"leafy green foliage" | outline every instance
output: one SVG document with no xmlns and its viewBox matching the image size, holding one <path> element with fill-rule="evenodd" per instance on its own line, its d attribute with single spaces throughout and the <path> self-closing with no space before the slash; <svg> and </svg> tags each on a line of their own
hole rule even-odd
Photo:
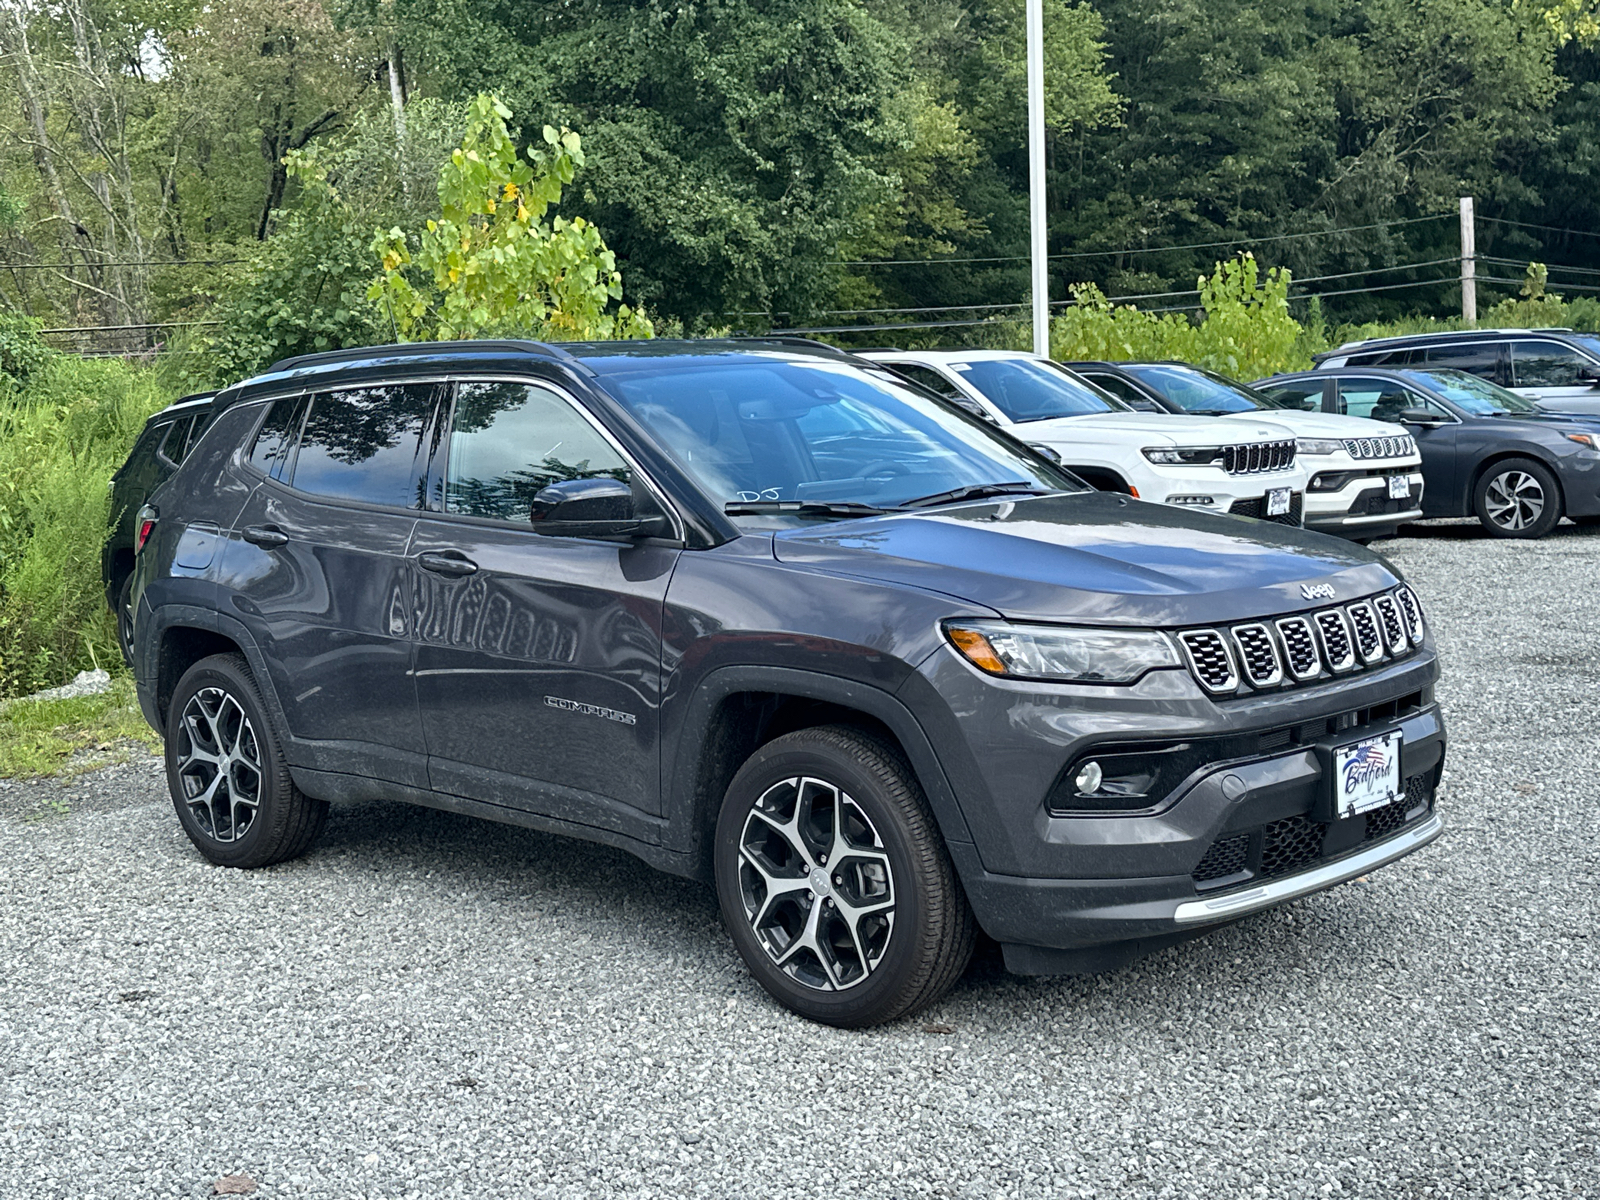
<svg viewBox="0 0 1600 1200">
<path fill-rule="evenodd" d="M 473 101 L 466 137 L 438 178 L 441 214 L 412 239 L 399 227 L 377 235 L 371 248 L 382 257 L 383 276 L 369 289 L 369 299 L 382 302 L 406 340 L 432 340 L 520 334 L 562 340 L 651 336 L 651 324 L 642 314 L 621 304 L 622 278 L 596 227 L 581 217 L 544 219 L 585 161 L 578 134 L 544 127 L 543 145 L 531 147 L 524 162 L 507 127 L 511 111 L 487 95 Z"/>
<path fill-rule="evenodd" d="M 368 246 L 370 230 L 330 183 L 314 150 L 290 154 L 289 171 L 303 185 L 299 204 L 278 216 L 277 228 L 251 260 L 238 287 L 220 308 L 221 331 L 192 338 L 185 367 L 192 386 L 217 386 L 249 376 L 279 359 L 381 340 L 380 314 L 366 294 L 374 270 Z"/>
<path fill-rule="evenodd" d="M 51 361 L 54 352 L 43 343 L 39 332 L 43 325 L 42 321 L 19 314 L 0 310 L 0 383 L 21 384 Z"/>
<path fill-rule="evenodd" d="M 1281 267 L 1262 273 L 1252 255 L 1217 264 L 1214 274 L 1198 280 L 1204 316 L 1195 323 L 1177 314 L 1144 312 L 1132 306 L 1113 306 L 1092 283 L 1074 287 L 1075 303 L 1051 322 L 1051 354 L 1058 360 L 1100 359 L 1126 361 L 1176 359 L 1204 366 L 1234 378 L 1248 380 L 1276 372 L 1309 367 L 1310 355 L 1303 327 L 1290 315 L 1287 297 L 1292 275 Z"/>
<path fill-rule="evenodd" d="M 120 664 L 112 621 L 102 594 L 100 552 L 109 519 L 107 480 L 121 464 L 147 416 L 169 400 L 152 371 L 111 360 L 84 360 L 59 355 L 21 387 L 0 387 L 0 696 L 15 695 L 64 682 L 80 669 Z"/>
</svg>

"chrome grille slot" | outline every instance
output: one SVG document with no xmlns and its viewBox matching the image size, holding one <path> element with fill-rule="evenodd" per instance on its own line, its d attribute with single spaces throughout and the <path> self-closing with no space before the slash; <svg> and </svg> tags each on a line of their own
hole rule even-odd
<svg viewBox="0 0 1600 1200">
<path fill-rule="evenodd" d="M 1194 675 L 1205 688 L 1212 692 L 1226 692 L 1236 690 L 1239 681 L 1232 656 L 1222 635 L 1213 629 L 1183 631 L 1178 636 Z"/>
<path fill-rule="evenodd" d="M 1346 609 L 1355 637 L 1355 643 L 1362 661 L 1370 664 L 1383 658 L 1383 642 L 1376 615 L 1368 602 L 1362 601 L 1349 605 Z"/>
<path fill-rule="evenodd" d="M 1347 620 L 1343 612 L 1337 609 L 1329 609 L 1318 612 L 1315 617 L 1316 626 L 1321 639 L 1323 652 L 1330 669 L 1335 672 L 1348 671 L 1357 665 L 1354 645 Z"/>
<path fill-rule="evenodd" d="M 1392 655 L 1399 656 L 1408 650 L 1408 640 L 1395 599 L 1389 593 L 1374 597 L 1372 603 L 1377 613 L 1386 645 Z"/>
<path fill-rule="evenodd" d="M 1402 586 L 1395 593 L 1407 630 L 1408 635 L 1413 645 L 1420 645 L 1423 639 L 1424 631 L 1420 605 L 1411 589 L 1407 586 Z"/>
<path fill-rule="evenodd" d="M 1293 466 L 1296 446 L 1292 440 L 1268 443 L 1255 443 L 1227 446 L 1222 449 L 1222 467 L 1228 474 L 1250 474 L 1283 470 Z"/>
<path fill-rule="evenodd" d="M 1308 680 L 1320 674 L 1321 662 L 1310 623 L 1305 617 L 1291 617 L 1278 620 L 1276 626 L 1285 650 L 1287 670 L 1297 680 Z"/>
<path fill-rule="evenodd" d="M 1233 627 L 1232 634 L 1238 650 L 1241 670 L 1253 687 L 1268 687 L 1281 683 L 1284 673 L 1272 635 L 1264 624 L 1256 623 Z"/>
</svg>

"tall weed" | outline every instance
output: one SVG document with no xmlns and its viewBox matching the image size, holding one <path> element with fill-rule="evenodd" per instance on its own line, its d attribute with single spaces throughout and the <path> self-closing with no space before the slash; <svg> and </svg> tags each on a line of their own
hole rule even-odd
<svg viewBox="0 0 1600 1200">
<path fill-rule="evenodd" d="M 110 518 L 108 481 L 122 461 L 147 416 L 171 398 L 153 371 L 112 360 L 87 360 L 61 355 L 30 375 L 25 384 L 0 383 L 0 697 L 17 695 L 62 682 L 79 670 L 98 665 L 113 668 L 119 661 L 113 626 L 101 588 L 100 552 Z"/>
</svg>

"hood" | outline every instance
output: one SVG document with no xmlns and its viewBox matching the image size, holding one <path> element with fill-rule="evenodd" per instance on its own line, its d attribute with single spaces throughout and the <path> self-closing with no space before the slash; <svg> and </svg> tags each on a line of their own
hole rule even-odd
<svg viewBox="0 0 1600 1200">
<path fill-rule="evenodd" d="M 1287 427 L 1266 420 L 1252 419 L 1222 423 L 1217 418 L 1175 414 L 1105 413 L 1016 423 L 1007 427 L 1009 432 L 1029 442 L 1065 441 L 1075 444 L 1110 444 L 1125 446 L 1136 440 L 1143 446 L 1182 446 L 1205 447 L 1254 442 L 1279 441 L 1295 436 Z"/>
<path fill-rule="evenodd" d="M 1232 413 L 1221 419 L 1232 421 L 1252 421 L 1265 417 L 1302 437 L 1348 439 L 1387 437 L 1405 435 L 1409 432 L 1402 426 L 1373 419 L 1320 412 L 1307 412 L 1287 410 L 1258 411 L 1251 413 Z"/>
<path fill-rule="evenodd" d="M 774 553 L 780 561 L 845 575 L 915 586 L 985 606 L 1011 619 L 1172 626 L 1205 624 L 1300 611 L 1327 605 L 1329 599 L 1307 600 L 1300 585 L 1333 585 L 1333 600 L 1346 601 L 1392 585 L 1399 578 L 1378 556 L 1345 541 L 1267 522 L 1146 503 L 1112 493 L 1088 492 L 948 507 L 925 513 L 894 514 L 775 534 Z"/>
<path fill-rule="evenodd" d="M 1590 433 L 1600 430 L 1600 415 L 1545 411 L 1503 417 L 1487 416 L 1474 416 L 1469 419 L 1477 421 L 1492 421 L 1498 424 L 1525 423 L 1561 431 L 1583 432 Z"/>
</svg>

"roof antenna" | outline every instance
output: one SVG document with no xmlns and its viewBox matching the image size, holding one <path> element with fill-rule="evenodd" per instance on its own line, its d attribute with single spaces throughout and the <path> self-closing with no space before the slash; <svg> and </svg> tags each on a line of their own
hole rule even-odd
<svg viewBox="0 0 1600 1200">
<path fill-rule="evenodd" d="M 386 306 L 391 323 L 392 336 L 395 344 L 400 344 L 392 303 L 392 297 L 388 289 L 384 288 Z"/>
</svg>

